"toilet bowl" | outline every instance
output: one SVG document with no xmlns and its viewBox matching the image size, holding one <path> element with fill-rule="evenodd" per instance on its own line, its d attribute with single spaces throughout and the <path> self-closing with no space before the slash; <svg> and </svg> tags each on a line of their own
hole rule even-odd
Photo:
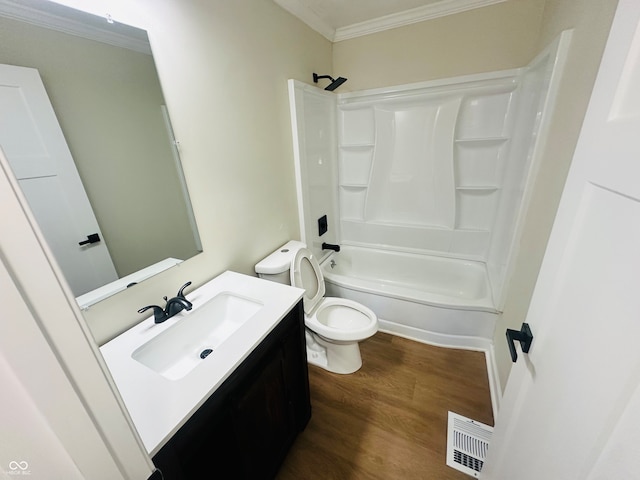
<svg viewBox="0 0 640 480">
<path fill-rule="evenodd" d="M 325 291 L 324 279 L 319 265 L 313 254 L 300 242 L 293 241 L 288 243 L 254 267 L 260 277 L 283 282 L 282 268 L 287 268 L 291 285 L 304 289 L 303 302 L 305 318 L 307 353 L 308 362 L 334 373 L 351 374 L 363 366 L 358 343 L 375 334 L 378 329 L 378 321 L 374 312 L 359 303 L 346 299 L 331 297 L 324 297 Z M 288 260 L 288 265 L 276 266 Z"/>
</svg>

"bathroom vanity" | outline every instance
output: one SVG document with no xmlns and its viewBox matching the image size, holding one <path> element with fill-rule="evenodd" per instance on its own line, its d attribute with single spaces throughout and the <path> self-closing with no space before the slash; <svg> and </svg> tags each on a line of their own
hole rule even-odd
<svg viewBox="0 0 640 480">
<path fill-rule="evenodd" d="M 299 303 L 251 354 L 162 448 L 153 458 L 154 463 L 163 473 L 166 480 L 181 479 L 210 478 L 248 479 L 273 478 L 298 432 L 305 428 L 310 416 L 309 392 L 301 308 Z"/>
<path fill-rule="evenodd" d="M 166 480 L 205 478 L 261 479 L 273 478 L 297 434 L 304 429 L 311 415 L 302 305 L 302 290 L 231 272 L 226 272 L 187 296 L 194 306 L 191 312 L 182 312 L 163 323 L 155 325 L 150 317 L 100 348 L 146 449 Z M 202 350 L 212 350 L 203 356 L 196 353 Z"/>
</svg>

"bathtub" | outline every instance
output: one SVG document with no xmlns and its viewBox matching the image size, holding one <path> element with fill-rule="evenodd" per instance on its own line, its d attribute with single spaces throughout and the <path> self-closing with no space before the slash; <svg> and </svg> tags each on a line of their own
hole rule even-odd
<svg viewBox="0 0 640 480">
<path fill-rule="evenodd" d="M 480 262 L 370 248 L 344 245 L 339 253 L 332 253 L 321 264 L 328 296 L 342 297 L 359 302 L 373 310 L 379 318 L 380 330 L 418 340 L 442 346 L 487 350 L 491 346 L 497 313 L 493 303 L 485 264 Z"/>
</svg>

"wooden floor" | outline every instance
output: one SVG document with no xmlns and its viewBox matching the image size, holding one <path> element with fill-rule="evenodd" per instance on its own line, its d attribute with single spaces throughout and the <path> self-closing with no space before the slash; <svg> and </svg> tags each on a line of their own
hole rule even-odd
<svg viewBox="0 0 640 480">
<path fill-rule="evenodd" d="M 336 375 L 314 366 L 309 366 L 312 409 L 312 417 L 306 429 L 296 440 L 278 475 L 277 480 L 350 479 L 429 479 L 440 480 L 473 478 L 446 466 L 447 411 L 452 411 L 493 426 L 493 420 L 484 353 L 435 347 L 381 333 L 361 343 L 363 367 L 353 375 Z"/>
</svg>

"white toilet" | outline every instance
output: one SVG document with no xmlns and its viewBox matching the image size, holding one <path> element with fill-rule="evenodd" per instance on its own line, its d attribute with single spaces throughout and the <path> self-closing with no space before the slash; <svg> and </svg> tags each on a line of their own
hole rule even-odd
<svg viewBox="0 0 640 480">
<path fill-rule="evenodd" d="M 374 312 L 359 303 L 346 299 L 331 297 L 325 298 L 325 282 L 318 262 L 302 242 L 290 241 L 257 264 L 255 270 L 259 277 L 295 286 L 304 289 L 303 303 L 305 315 L 307 354 L 308 362 L 335 373 L 348 374 L 355 372 L 363 365 L 358 342 L 370 337 L 378 331 L 378 321 Z"/>
</svg>

